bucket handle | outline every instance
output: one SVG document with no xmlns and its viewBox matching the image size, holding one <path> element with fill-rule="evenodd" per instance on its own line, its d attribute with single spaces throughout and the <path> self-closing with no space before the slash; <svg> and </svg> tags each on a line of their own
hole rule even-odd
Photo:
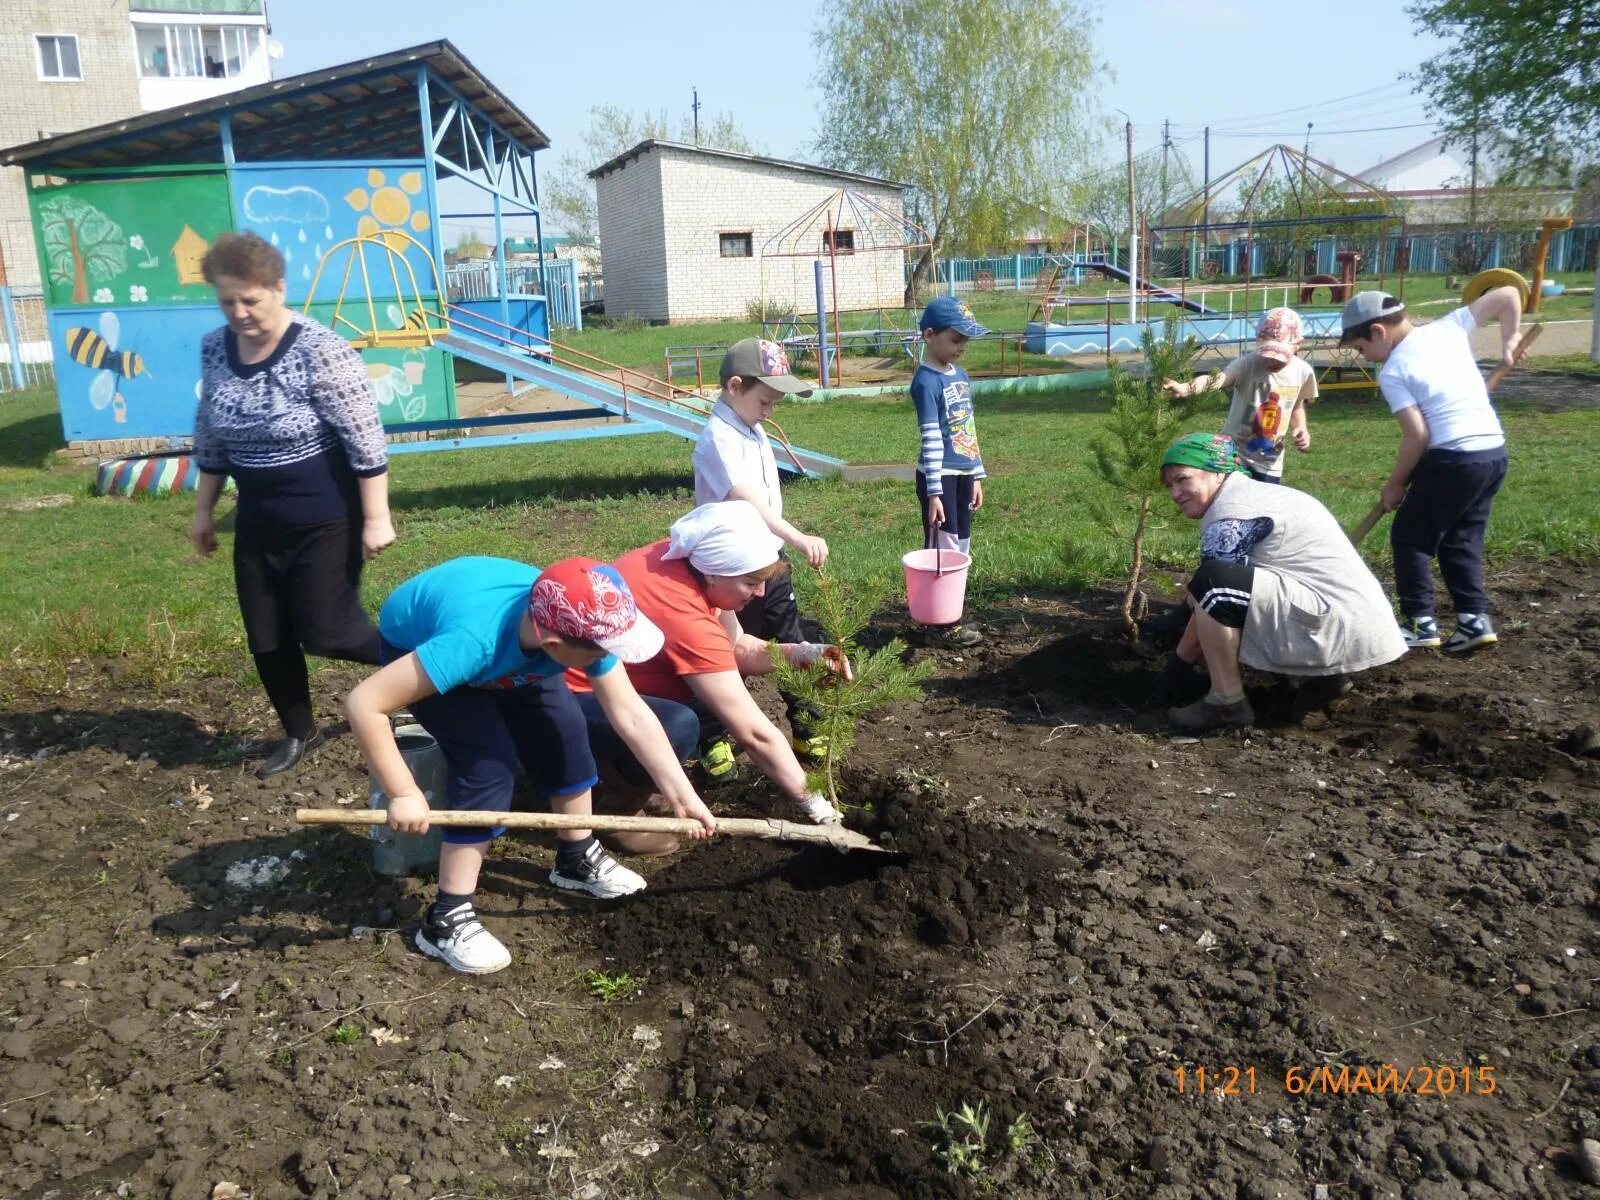
<svg viewBox="0 0 1600 1200">
<path fill-rule="evenodd" d="M 942 566 L 942 547 L 940 543 L 939 532 L 943 522 L 930 522 L 926 548 L 933 550 L 935 554 L 936 578 L 942 578 L 943 571 Z"/>
</svg>

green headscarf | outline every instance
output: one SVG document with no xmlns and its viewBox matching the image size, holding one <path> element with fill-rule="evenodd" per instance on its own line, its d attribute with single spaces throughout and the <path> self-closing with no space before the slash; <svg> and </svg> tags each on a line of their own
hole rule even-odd
<svg viewBox="0 0 1600 1200">
<path fill-rule="evenodd" d="M 1182 436 L 1167 449 L 1161 460 L 1161 467 L 1180 465 L 1220 474 L 1230 473 L 1240 469 L 1233 440 L 1225 435 L 1195 432 Z"/>
</svg>

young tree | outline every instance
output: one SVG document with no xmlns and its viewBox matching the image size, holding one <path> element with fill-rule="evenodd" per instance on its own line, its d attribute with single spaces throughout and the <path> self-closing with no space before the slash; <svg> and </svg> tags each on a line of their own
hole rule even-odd
<svg viewBox="0 0 1600 1200">
<path fill-rule="evenodd" d="M 853 677 L 848 680 L 822 669 L 821 663 L 811 668 L 795 668 L 773 647 L 774 681 L 781 692 L 807 702 L 818 713 L 812 728 L 826 739 L 822 764 L 807 780 L 813 790 L 822 791 L 838 809 L 838 767 L 855 742 L 857 721 L 867 713 L 898 700 L 911 699 L 921 693 L 920 682 L 934 669 L 931 660 L 908 666 L 903 660 L 905 645 L 897 638 L 875 651 L 863 651 L 857 640 L 882 602 L 886 589 L 880 580 L 854 588 L 825 571 L 804 579 L 797 578 L 805 609 L 816 617 L 827 644 L 837 647 L 851 665 Z"/>
<path fill-rule="evenodd" d="M 934 244 L 923 253 L 907 286 L 908 303 L 935 254 L 986 249 L 1006 243 L 1037 219 L 1039 205 L 1062 192 L 1065 164 L 1080 161 L 1090 132 L 1089 86 L 1102 70 L 1092 57 L 1093 18 L 1085 0 L 863 0 L 827 0 L 814 36 L 824 97 L 816 153 L 828 165 L 904 181 L 916 189 L 912 202 Z"/>
<path fill-rule="evenodd" d="M 1096 503 L 1096 517 L 1116 533 L 1125 530 L 1128 513 L 1133 515 L 1130 562 L 1121 609 L 1125 632 L 1136 643 L 1146 604 L 1141 588 L 1144 571 L 1144 545 L 1152 505 L 1162 492 L 1159 461 L 1170 443 L 1184 432 L 1194 413 L 1213 396 L 1209 392 L 1200 397 L 1173 398 L 1163 390 L 1163 379 L 1189 380 L 1199 345 L 1194 339 L 1180 339 L 1177 316 L 1169 315 L 1160 336 L 1147 326 L 1142 336 L 1143 372 L 1138 375 L 1116 364 L 1112 368 L 1113 405 L 1106 432 L 1092 446 L 1097 470 L 1118 496 L 1117 504 Z"/>
<path fill-rule="evenodd" d="M 492 257 L 493 249 L 482 237 L 476 229 L 469 229 L 461 232 L 453 248 L 458 259 L 476 259 Z"/>
<path fill-rule="evenodd" d="M 598 235 L 598 220 L 594 187 L 587 172 L 640 142 L 653 139 L 695 143 L 693 116 L 681 116 L 674 131 L 666 110 L 637 113 L 610 105 L 597 105 L 590 109 L 590 119 L 577 150 L 564 154 L 544 181 L 542 192 L 544 210 L 558 226 L 573 237 L 593 242 Z M 719 113 L 701 122 L 698 145 L 748 154 L 760 152 L 729 113 Z"/>
<path fill-rule="evenodd" d="M 1548 183 L 1557 178 L 1580 185 L 1600 171 L 1600 8 L 1591 0 L 1417 0 L 1406 10 L 1421 30 L 1449 41 L 1445 49 L 1423 63 L 1417 74 L 1418 85 L 1444 117 L 1445 131 L 1464 140 L 1487 127 L 1506 131 L 1509 136 L 1510 168 L 1525 181 Z M 1600 323 L 1595 324 L 1590 356 L 1600 363 Z M 1600 288 L 1600 266 L 1597 262 L 1596 285 Z"/>
</svg>

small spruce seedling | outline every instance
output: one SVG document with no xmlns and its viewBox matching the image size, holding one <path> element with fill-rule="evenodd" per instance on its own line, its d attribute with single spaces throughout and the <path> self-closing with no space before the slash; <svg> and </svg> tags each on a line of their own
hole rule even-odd
<svg viewBox="0 0 1600 1200">
<path fill-rule="evenodd" d="M 796 577 L 805 605 L 821 627 L 823 638 L 850 662 L 853 679 L 828 671 L 821 661 L 808 669 L 792 666 L 775 644 L 771 651 L 775 666 L 774 681 L 781 692 L 808 703 L 818 714 L 811 726 L 826 740 L 821 764 L 808 775 L 808 786 L 823 793 L 836 808 L 840 807 L 838 784 L 839 767 L 856 740 L 858 720 L 866 714 L 894 702 L 913 698 L 921 693 L 921 682 L 933 669 L 932 662 L 905 663 L 905 645 L 897 638 L 876 651 L 865 651 L 858 642 L 888 590 L 881 579 L 853 585 L 824 570 L 809 578 Z"/>
</svg>

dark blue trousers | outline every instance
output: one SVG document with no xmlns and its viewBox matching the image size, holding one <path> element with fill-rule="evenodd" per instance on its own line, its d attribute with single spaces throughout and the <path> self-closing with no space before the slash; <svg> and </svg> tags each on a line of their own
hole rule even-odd
<svg viewBox="0 0 1600 1200">
<path fill-rule="evenodd" d="M 621 737 L 609 723 L 598 699 L 592 692 L 578 692 L 573 694 L 586 722 L 589 745 L 596 761 L 612 763 L 625 783 L 635 787 L 653 786 L 653 781 Z M 679 763 L 692 761 L 696 756 L 700 739 L 701 721 L 694 709 L 682 703 L 658 697 L 640 696 L 660 722 Z"/>
<path fill-rule="evenodd" d="M 1507 474 L 1508 460 L 1504 446 L 1486 451 L 1431 450 L 1425 454 L 1414 471 L 1404 500 L 1395 514 L 1391 534 L 1396 590 L 1402 615 L 1408 618 L 1434 615 L 1435 609 L 1432 561 L 1436 556 L 1456 613 L 1489 614 L 1491 605 L 1483 583 L 1483 545 L 1493 501 Z"/>
</svg>

